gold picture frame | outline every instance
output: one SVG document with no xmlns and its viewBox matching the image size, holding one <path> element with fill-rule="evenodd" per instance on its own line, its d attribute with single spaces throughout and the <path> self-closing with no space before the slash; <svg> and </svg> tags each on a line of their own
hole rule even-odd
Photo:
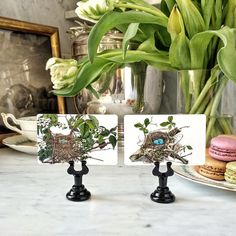
<svg viewBox="0 0 236 236">
<path fill-rule="evenodd" d="M 0 82 L 1 86 L 0 93 L 0 112 L 9 113 L 18 113 L 18 117 L 35 115 L 38 113 L 57 113 L 66 114 L 65 102 L 63 97 L 57 97 L 51 93 L 52 87 L 49 71 L 45 71 L 46 61 L 51 57 L 61 57 L 60 48 L 58 28 L 50 26 L 32 23 L 8 18 L 4 17 L 0 17 Z M 1 145 L 1 140 L 7 136 L 12 134 L 10 130 L 6 129 L 0 115 L 0 147 Z M 30 101 L 23 97 L 25 93 L 30 99 Z M 10 100 L 15 92 L 14 102 Z"/>
<path fill-rule="evenodd" d="M 49 37 L 51 46 L 51 56 L 54 57 L 60 57 L 61 55 L 60 51 L 59 34 L 58 29 L 59 28 L 50 26 L 32 23 L 13 19 L 2 17 L 0 17 L 0 30 L 14 31 L 23 33 L 27 34 L 34 34 L 38 36 L 45 36 Z M 66 113 L 65 109 L 65 105 L 64 98 L 62 97 L 57 97 L 58 102 L 58 112 L 63 114 Z"/>
</svg>

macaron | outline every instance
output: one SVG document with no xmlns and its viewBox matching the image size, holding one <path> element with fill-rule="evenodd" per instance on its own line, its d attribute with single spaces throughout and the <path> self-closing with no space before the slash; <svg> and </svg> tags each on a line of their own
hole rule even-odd
<svg viewBox="0 0 236 236">
<path fill-rule="evenodd" d="M 225 179 L 228 182 L 234 184 L 236 184 L 236 161 L 232 161 L 234 162 L 228 162 L 226 166 Z"/>
<path fill-rule="evenodd" d="M 205 177 L 215 180 L 224 180 L 224 175 L 226 168 L 226 162 L 218 160 L 217 160 L 213 158 L 209 155 L 208 150 L 206 152 L 205 164 L 201 166 L 199 166 L 198 171 L 198 173 Z"/>
<path fill-rule="evenodd" d="M 220 135 L 218 136 L 213 138 L 210 143 L 209 152 L 210 156 L 218 160 L 226 161 L 227 162 L 232 161 L 236 161 L 236 136 L 234 135 Z"/>
</svg>

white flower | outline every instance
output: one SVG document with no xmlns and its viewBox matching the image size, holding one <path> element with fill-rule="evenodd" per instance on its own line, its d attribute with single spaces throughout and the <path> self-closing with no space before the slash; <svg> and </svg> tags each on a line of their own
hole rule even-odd
<svg viewBox="0 0 236 236">
<path fill-rule="evenodd" d="M 85 1 L 81 1 L 77 3 L 78 6 L 75 11 L 79 18 L 93 22 L 95 22 L 96 23 L 105 13 L 114 9 L 114 3 L 118 1 L 116 0 L 89 0 Z"/>
<path fill-rule="evenodd" d="M 46 68 L 45 69 L 47 70 L 51 68 L 51 66 L 55 64 L 56 63 L 56 59 L 58 59 L 53 57 L 49 59 L 46 64 Z"/>
<path fill-rule="evenodd" d="M 50 69 L 51 80 L 53 84 L 53 88 L 56 89 L 60 89 L 73 86 L 74 82 L 75 82 L 76 76 L 79 70 L 77 66 L 77 61 L 73 59 L 67 59 L 55 58 L 55 57 L 49 59 L 46 64 L 46 70 Z"/>
</svg>

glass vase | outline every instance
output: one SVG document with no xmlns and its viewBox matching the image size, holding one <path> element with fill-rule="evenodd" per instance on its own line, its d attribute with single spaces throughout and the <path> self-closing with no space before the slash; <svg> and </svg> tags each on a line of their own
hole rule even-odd
<svg viewBox="0 0 236 236">
<path fill-rule="evenodd" d="M 154 68 L 140 62 L 125 66 L 109 73 L 105 73 L 99 78 L 97 82 L 93 84 L 93 88 L 99 93 L 99 97 L 96 97 L 91 93 L 85 90 L 74 98 L 74 104 L 78 113 L 95 114 L 116 114 L 118 118 L 119 143 L 123 146 L 124 132 L 124 125 L 123 121 L 124 115 L 135 114 L 155 114 L 159 112 L 162 100 L 163 86 L 162 73 Z"/>
<path fill-rule="evenodd" d="M 123 119 L 123 116 L 129 114 L 153 114 L 158 112 L 160 108 L 161 101 L 162 95 L 162 77 L 161 72 L 151 67 L 147 67 L 146 63 L 135 63 L 130 65 L 126 65 L 122 68 L 117 69 L 111 73 L 106 73 L 102 75 L 97 82 L 92 85 L 94 89 L 99 92 L 99 97 L 96 97 L 90 93 L 90 99 L 85 107 L 85 112 L 87 113 L 94 114 L 98 113 L 105 114 L 118 114 L 119 120 Z M 80 101 L 77 97 L 77 105 Z"/>
<path fill-rule="evenodd" d="M 234 83 L 227 78 L 220 70 L 215 68 L 211 70 L 186 70 L 178 71 L 177 76 L 178 80 L 177 93 L 177 113 L 194 114 L 205 114 L 207 118 L 206 135 L 206 146 L 208 146 L 211 139 L 212 138 L 220 134 L 231 134 L 235 132 L 233 125 L 236 113 L 236 106 L 233 97 L 236 91 L 236 87 Z"/>
</svg>

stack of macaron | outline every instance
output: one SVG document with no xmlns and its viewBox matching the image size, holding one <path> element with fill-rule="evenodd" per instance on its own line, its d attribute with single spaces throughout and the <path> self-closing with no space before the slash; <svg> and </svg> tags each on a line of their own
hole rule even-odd
<svg viewBox="0 0 236 236">
<path fill-rule="evenodd" d="M 228 162 L 226 166 L 226 171 L 224 175 L 226 181 L 233 184 L 236 184 L 236 161 L 232 161 L 234 162 Z"/>
<path fill-rule="evenodd" d="M 207 148 L 206 153 L 205 164 L 201 166 L 199 166 L 198 172 L 202 175 L 208 178 L 215 180 L 224 180 L 224 174 L 226 170 L 226 162 L 220 161 L 213 158 L 209 155 L 208 149 Z"/>
<path fill-rule="evenodd" d="M 236 184 L 236 135 L 220 135 L 215 137 L 211 140 L 209 150 L 207 150 L 206 156 L 206 160 L 204 165 L 199 167 L 198 172 L 202 175 L 208 178 L 216 180 L 225 180 L 230 183 L 235 184 Z"/>
</svg>

